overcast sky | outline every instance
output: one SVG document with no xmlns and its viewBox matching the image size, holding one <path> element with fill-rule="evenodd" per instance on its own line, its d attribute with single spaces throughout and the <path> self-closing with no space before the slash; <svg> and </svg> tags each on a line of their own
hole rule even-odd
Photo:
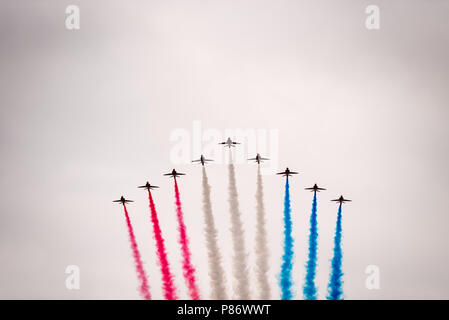
<svg viewBox="0 0 449 320">
<path fill-rule="evenodd" d="M 210 129 L 223 135 L 230 130 L 259 129 L 278 133 L 277 142 L 263 151 L 280 168 L 288 167 L 301 173 L 291 179 L 291 202 L 293 219 L 295 298 L 301 298 L 312 195 L 303 189 L 317 183 L 329 189 L 318 198 L 319 258 L 317 281 L 320 299 L 325 297 L 338 206 L 328 201 L 342 194 L 354 201 L 343 207 L 344 290 L 346 299 L 449 299 L 448 201 L 449 189 L 449 59 L 449 4 L 446 0 L 348 1 L 264 1 L 126 1 L 59 1 L 3 1 L 0 13 L 0 151 L 1 155 L 0 298 L 75 299 L 138 299 L 137 283 L 122 208 L 110 202 L 122 194 L 137 201 L 128 207 L 154 298 L 162 299 L 161 282 L 145 193 L 135 187 L 147 180 L 162 187 L 153 193 L 180 297 L 187 298 L 177 237 L 172 180 L 161 175 L 175 167 L 171 155 L 177 143 L 169 138 L 181 129 L 193 136 L 194 121 L 199 121 L 203 131 Z M 178 181 L 202 297 L 208 297 L 209 284 L 201 202 L 201 171 L 198 165 L 176 164 L 176 168 L 188 174 Z M 228 293 L 232 293 L 232 253 L 226 165 L 213 163 L 207 167 L 212 191 L 212 201 L 226 273 Z M 268 174 L 264 178 L 270 253 L 270 281 L 274 299 L 280 296 L 277 280 L 282 252 L 283 178 Z M 256 165 L 239 163 L 236 167 L 236 177 L 251 269 L 254 265 Z M 65 7 L 70 4 L 80 6 L 81 30 L 65 29 Z M 367 30 L 365 8 L 372 3 L 380 7 L 380 30 Z M 80 290 L 66 290 L 66 265 L 80 266 Z M 368 290 L 365 285 L 367 265 L 380 267 L 380 290 Z M 257 294 L 254 277 L 251 281 L 253 295 Z"/>
</svg>

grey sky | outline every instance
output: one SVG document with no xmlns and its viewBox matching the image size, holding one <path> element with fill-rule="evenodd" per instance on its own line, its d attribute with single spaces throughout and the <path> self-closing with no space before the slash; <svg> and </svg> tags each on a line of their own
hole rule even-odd
<svg viewBox="0 0 449 320">
<path fill-rule="evenodd" d="M 169 140 L 172 131 L 179 128 L 191 130 L 193 121 L 199 120 L 204 129 L 279 129 L 279 165 L 300 171 L 290 182 L 295 244 L 295 298 L 301 298 L 312 195 L 302 190 L 316 182 L 329 189 L 318 198 L 319 250 L 318 283 L 320 298 L 325 298 L 337 208 L 330 200 L 342 194 L 355 201 L 343 207 L 343 235 L 345 295 L 347 299 L 449 298 L 448 247 L 449 141 L 449 87 L 449 3 L 443 0 L 425 1 L 142 1 L 105 1 L 20 1 L 3 1 L 0 16 L 0 147 L 1 153 L 0 298 L 77 299 L 139 298 L 122 209 L 110 201 L 123 194 L 137 201 L 128 207 L 155 299 L 162 298 L 160 278 L 145 193 L 135 187 L 147 180 L 162 187 L 153 193 L 180 297 L 188 298 L 182 276 L 176 226 L 172 181 L 160 175 L 172 169 L 169 156 L 174 143 Z M 208 296 L 207 261 L 201 207 L 201 169 L 197 166 L 181 165 L 176 168 L 189 175 L 178 180 L 202 296 Z M 277 282 L 282 251 L 283 179 L 264 175 L 264 189 L 271 258 L 270 281 L 274 298 L 280 297 Z M 212 200 L 229 290 L 232 278 L 226 165 L 207 166 Z M 236 176 L 249 253 L 249 264 L 254 267 L 256 165 L 236 165 Z M 65 288 L 65 267 L 71 263 L 81 266 L 81 290 L 71 292 Z M 81 30 L 65 30 L 65 6 L 77 3 L 81 11 Z M 380 6 L 381 30 L 369 31 L 364 27 L 366 5 Z M 366 290 L 364 269 L 371 264 L 380 266 L 381 290 Z M 250 283 L 255 291 L 255 277 Z"/>
</svg>

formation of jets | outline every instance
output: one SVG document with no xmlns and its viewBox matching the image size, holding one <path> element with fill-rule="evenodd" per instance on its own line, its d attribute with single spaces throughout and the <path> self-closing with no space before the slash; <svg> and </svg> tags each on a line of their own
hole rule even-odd
<svg viewBox="0 0 449 320">
<path fill-rule="evenodd" d="M 241 143 L 233 141 L 228 137 L 226 141 L 219 143 L 220 144 L 230 148 L 236 145 Z M 277 175 L 281 175 L 287 177 L 294 175 L 299 173 L 292 171 L 287 167 L 283 172 L 276 173 Z M 174 178 L 185 175 L 184 173 L 177 172 L 174 168 L 170 173 L 162 174 L 165 176 L 169 176 Z M 191 161 L 194 163 L 201 163 L 204 167 L 205 163 L 214 161 L 210 159 L 206 159 L 202 154 L 199 159 Z M 267 158 L 261 157 L 259 153 L 257 153 L 256 157 L 247 159 L 256 162 L 259 164 L 265 160 L 270 160 Z M 305 190 L 309 190 L 314 193 L 322 191 L 327 189 L 318 187 L 315 183 L 314 186 L 309 188 L 305 188 Z M 148 191 L 155 188 L 159 188 L 158 186 L 152 185 L 147 181 L 145 185 L 139 186 L 137 188 L 144 188 L 148 190 Z M 121 196 L 120 200 L 114 200 L 115 203 L 120 203 L 124 205 L 127 203 L 134 202 L 133 200 L 128 200 Z M 346 199 L 342 196 L 337 199 L 330 200 L 342 204 L 346 202 L 352 202 L 352 200 Z"/>
</svg>

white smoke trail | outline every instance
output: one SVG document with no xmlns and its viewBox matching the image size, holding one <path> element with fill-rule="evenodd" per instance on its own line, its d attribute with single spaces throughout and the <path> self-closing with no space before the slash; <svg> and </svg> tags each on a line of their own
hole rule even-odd
<svg viewBox="0 0 449 320">
<path fill-rule="evenodd" d="M 220 254 L 217 241 L 217 231 L 215 227 L 214 218 L 212 213 L 212 209 L 210 195 L 210 186 L 208 183 L 208 179 L 205 168 L 203 165 L 202 170 L 203 205 L 205 228 L 206 244 L 208 253 L 209 273 L 211 289 L 211 293 L 210 298 L 214 300 L 222 300 L 227 299 L 224 271 L 222 267 Z"/>
<path fill-rule="evenodd" d="M 238 196 L 237 192 L 235 176 L 235 171 L 232 159 L 231 151 L 230 150 L 228 170 L 229 178 L 229 199 L 231 222 L 231 230 L 234 254 L 233 261 L 233 273 L 235 281 L 234 286 L 234 293 L 236 299 L 246 300 L 250 299 L 249 288 L 249 275 L 247 265 L 247 259 L 243 227 L 241 219 L 241 214 L 239 210 Z"/>
<path fill-rule="evenodd" d="M 256 212 L 257 216 L 256 229 L 256 242 L 255 246 L 256 258 L 256 277 L 260 295 L 260 299 L 265 300 L 270 299 L 271 294 L 267 276 L 269 268 L 268 262 L 269 252 L 267 245 L 267 239 L 265 215 L 265 211 L 263 197 L 263 184 L 260 169 L 260 165 L 258 165 L 256 200 Z"/>
</svg>

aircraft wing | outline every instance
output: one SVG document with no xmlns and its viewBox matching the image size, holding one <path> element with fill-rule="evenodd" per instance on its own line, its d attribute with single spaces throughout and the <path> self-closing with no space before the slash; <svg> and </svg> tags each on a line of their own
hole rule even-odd
<svg viewBox="0 0 449 320">
<path fill-rule="evenodd" d="M 255 158 L 248 158 L 250 159 L 246 159 L 249 160 L 258 160 Z"/>
<path fill-rule="evenodd" d="M 193 160 L 190 162 L 200 162 L 202 160 Z"/>
</svg>

